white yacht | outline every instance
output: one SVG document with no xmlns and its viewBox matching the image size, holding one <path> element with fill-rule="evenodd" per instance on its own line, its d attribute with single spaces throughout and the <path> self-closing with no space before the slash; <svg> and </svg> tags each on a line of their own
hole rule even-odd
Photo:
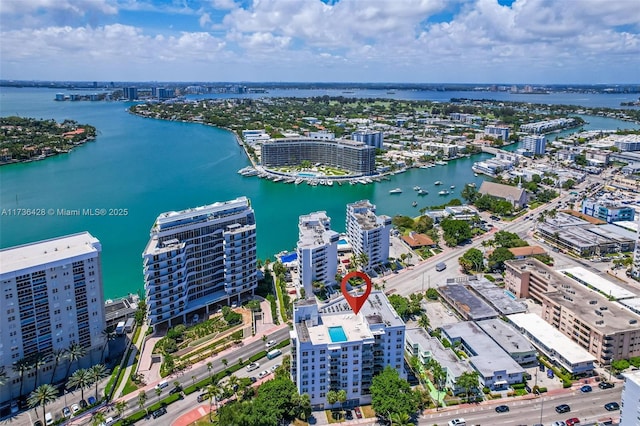
<svg viewBox="0 0 640 426">
<path fill-rule="evenodd" d="M 438 185 L 442 185 L 442 182 L 441 181 L 437 181 L 433 184 Z"/>
<path fill-rule="evenodd" d="M 402 190 L 400 188 L 396 188 L 391 190 L 390 189 L 389 194 L 398 194 L 402 193 Z"/>
</svg>

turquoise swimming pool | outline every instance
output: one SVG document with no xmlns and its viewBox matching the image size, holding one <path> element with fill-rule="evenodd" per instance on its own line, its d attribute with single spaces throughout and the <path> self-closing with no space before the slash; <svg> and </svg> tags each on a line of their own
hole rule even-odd
<svg viewBox="0 0 640 426">
<path fill-rule="evenodd" d="M 347 341 L 347 337 L 342 326 L 336 326 L 332 327 L 329 327 L 328 330 L 331 341 L 334 343 Z"/>
</svg>

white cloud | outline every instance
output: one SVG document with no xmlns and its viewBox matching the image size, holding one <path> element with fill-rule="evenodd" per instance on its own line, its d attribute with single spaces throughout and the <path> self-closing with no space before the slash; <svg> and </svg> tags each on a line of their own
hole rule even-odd
<svg viewBox="0 0 640 426">
<path fill-rule="evenodd" d="M 199 21 L 200 27 L 204 28 L 208 25 L 210 25 L 212 21 L 211 20 L 210 16 L 208 13 L 204 13 L 200 18 Z"/>
</svg>

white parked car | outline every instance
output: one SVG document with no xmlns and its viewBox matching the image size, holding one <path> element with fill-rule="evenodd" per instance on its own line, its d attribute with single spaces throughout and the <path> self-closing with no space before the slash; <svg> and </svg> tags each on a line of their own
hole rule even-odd
<svg viewBox="0 0 640 426">
<path fill-rule="evenodd" d="M 272 371 L 270 372 L 274 372 L 281 366 L 280 364 L 276 364 L 272 366 L 270 370 Z"/>
<path fill-rule="evenodd" d="M 261 379 L 269 375 L 271 373 L 267 370 L 265 370 L 261 372 L 258 375 L 258 379 Z"/>
<path fill-rule="evenodd" d="M 257 370 L 260 366 L 260 364 L 256 362 L 249 364 L 246 368 L 246 370 L 250 372 L 251 371 Z"/>
<path fill-rule="evenodd" d="M 451 420 L 448 422 L 448 426 L 466 426 L 466 423 L 464 419 L 462 418 L 459 418 Z"/>
<path fill-rule="evenodd" d="M 269 348 L 275 345 L 276 345 L 277 342 L 274 340 L 270 340 L 266 342 L 266 348 Z"/>
</svg>

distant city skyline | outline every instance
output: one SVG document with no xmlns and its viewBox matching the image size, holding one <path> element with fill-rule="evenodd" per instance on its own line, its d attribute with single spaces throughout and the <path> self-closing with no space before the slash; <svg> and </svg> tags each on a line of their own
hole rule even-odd
<svg viewBox="0 0 640 426">
<path fill-rule="evenodd" d="M 59 0 L 3 0 L 0 4 L 1 36 L 0 53 L 0 79 L 28 80 L 133 81 L 229 81 L 466 83 L 591 84 L 637 83 L 640 66 L 640 11 L 635 0 L 576 0 L 568 2 L 539 0 L 244 0 Z"/>
</svg>

